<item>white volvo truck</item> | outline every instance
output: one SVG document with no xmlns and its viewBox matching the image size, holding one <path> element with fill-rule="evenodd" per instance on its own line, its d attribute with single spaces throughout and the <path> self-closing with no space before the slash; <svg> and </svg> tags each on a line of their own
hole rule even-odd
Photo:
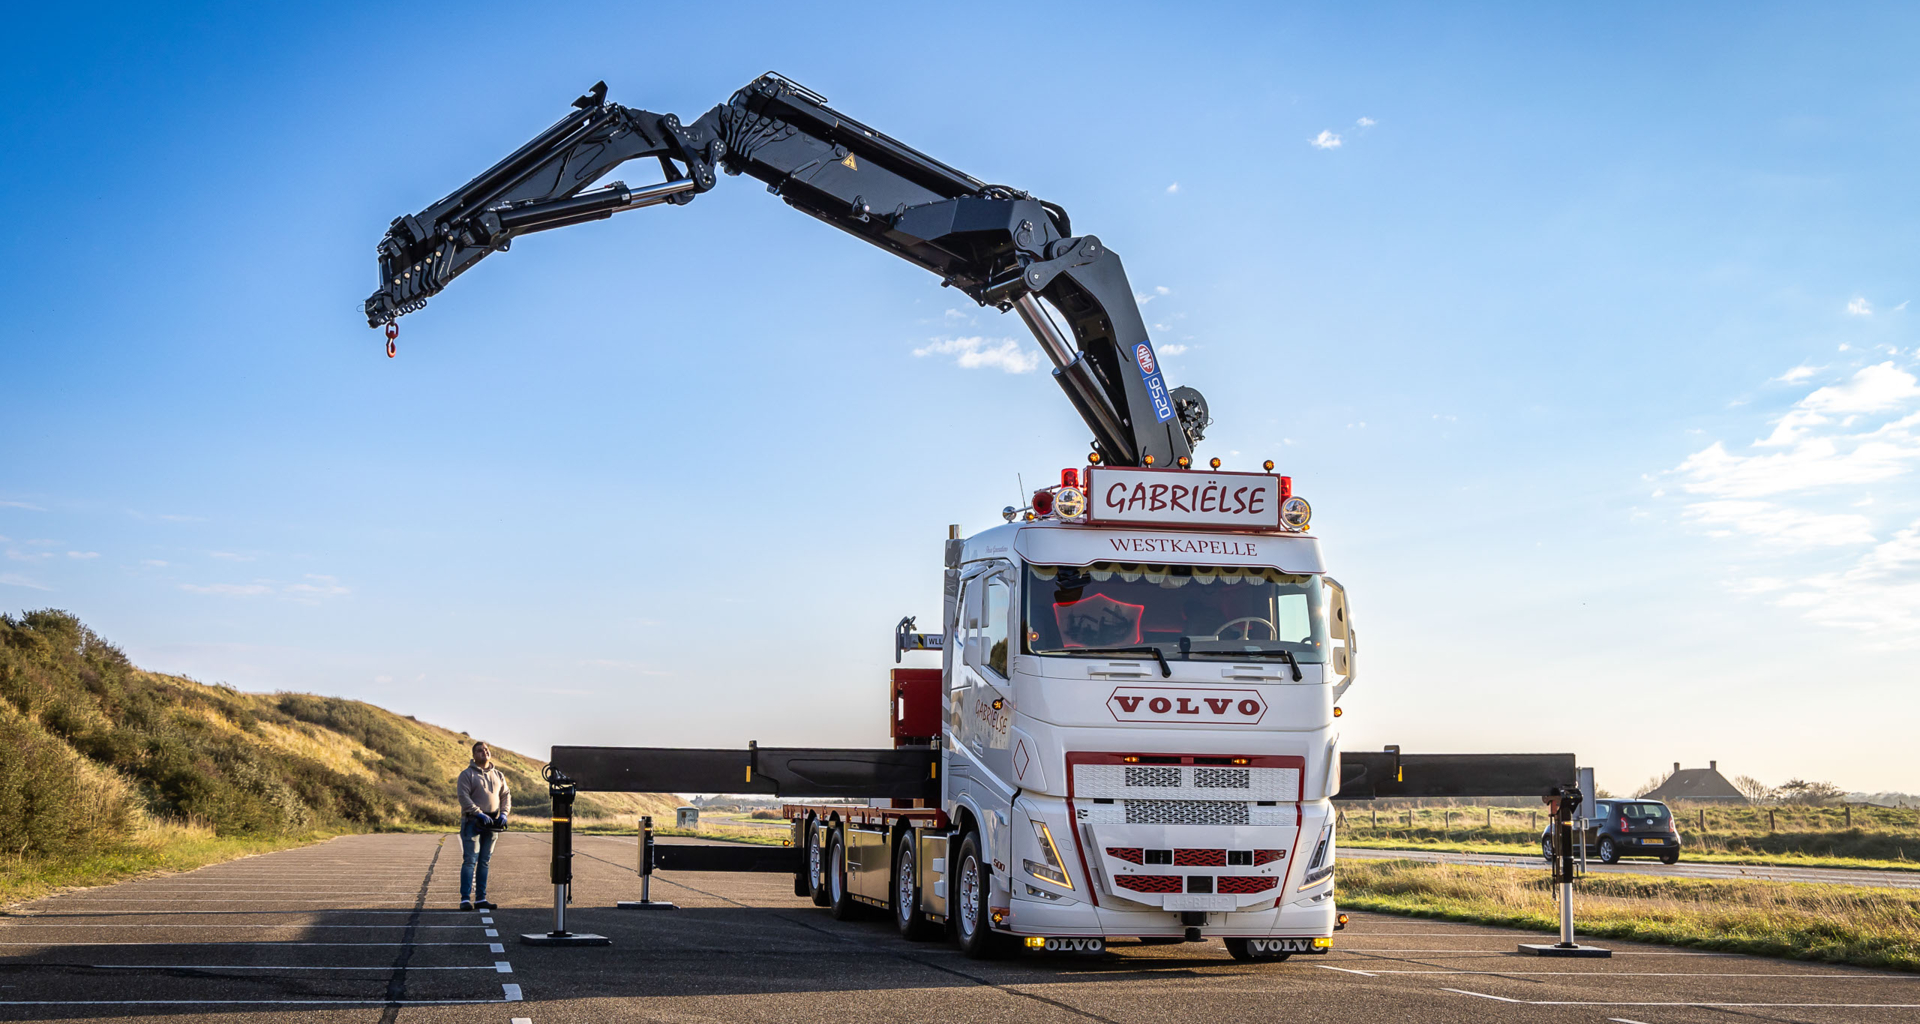
<svg viewBox="0 0 1920 1024">
<path fill-rule="evenodd" d="M 1222 938 L 1235 958 L 1274 960 L 1329 949 L 1335 928 L 1333 810 L 1340 769 L 1336 703 L 1354 678 L 1354 636 L 1343 588 L 1328 577 L 1307 506 L 1282 475 L 1099 467 L 1064 471 L 1062 485 L 1038 492 L 1031 510 L 1007 510 L 1012 522 L 948 544 L 945 631 L 939 639 L 903 633 L 903 646 L 941 647 L 943 668 L 894 673 L 896 742 L 938 746 L 938 807 L 790 805 L 796 843 L 809 851 L 806 890 L 844 916 L 864 904 L 887 909 L 910 938 L 946 921 L 966 952 L 984 957 L 1010 945 L 1098 952 L 1110 936 L 1179 940 Z"/>
<path fill-rule="evenodd" d="M 864 799 L 868 806 L 789 804 L 795 847 L 777 854 L 715 846 L 642 847 L 641 869 L 792 871 L 797 889 L 844 915 L 883 907 L 910 938 L 930 937 L 946 921 L 969 954 L 984 956 L 1015 945 L 1097 951 L 1106 937 L 1225 938 L 1235 957 L 1275 959 L 1328 948 L 1334 928 L 1332 797 L 1560 794 L 1573 779 L 1571 755 L 1412 755 L 1338 749 L 1337 701 L 1353 678 L 1353 639 L 1343 590 L 1326 575 L 1307 509 L 1282 475 L 1201 470 L 1192 455 L 1211 419 L 1202 394 L 1166 382 L 1120 258 L 1094 234 L 1076 234 L 1066 209 L 1032 194 L 972 177 L 828 106 L 824 97 L 778 74 L 766 74 L 693 121 L 610 102 L 600 82 L 549 128 L 440 201 L 392 222 L 377 249 L 379 284 L 364 304 L 368 325 L 385 327 L 392 358 L 400 317 L 420 309 L 468 268 L 526 236 L 643 208 L 687 205 L 729 174 L 754 178 L 792 207 L 919 266 L 982 306 L 1018 314 L 1054 367 L 1052 376 L 1091 433 L 1092 455 L 1003 526 L 948 545 L 944 632 L 901 635 L 903 645 L 943 650 L 943 668 L 894 672 L 893 749 L 554 747 L 547 773 L 554 802 L 555 941 L 564 941 L 571 804 L 575 791 L 759 793 L 790 799 Z M 621 298 L 640 322 L 656 304 L 751 301 L 757 280 L 793 266 L 730 238 L 710 296 Z M 628 161 L 658 162 L 664 180 L 634 188 L 606 177 Z"/>
</svg>

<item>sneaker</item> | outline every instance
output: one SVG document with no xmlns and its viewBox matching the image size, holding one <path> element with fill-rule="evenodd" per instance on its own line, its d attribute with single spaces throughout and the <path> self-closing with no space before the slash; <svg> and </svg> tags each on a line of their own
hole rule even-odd
<svg viewBox="0 0 1920 1024">
<path fill-rule="evenodd" d="M 484 899 L 480 899 L 473 902 L 476 910 L 491 911 L 496 909 L 496 905 L 493 903 Z"/>
<path fill-rule="evenodd" d="M 474 903 L 469 900 L 462 900 L 459 909 L 462 911 L 473 911 L 475 907 Z"/>
</svg>

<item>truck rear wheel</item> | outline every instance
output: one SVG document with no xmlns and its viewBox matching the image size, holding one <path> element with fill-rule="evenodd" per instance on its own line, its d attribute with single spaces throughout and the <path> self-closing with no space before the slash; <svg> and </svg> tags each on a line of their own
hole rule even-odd
<svg viewBox="0 0 1920 1024">
<path fill-rule="evenodd" d="M 808 894 L 816 906 L 827 907 L 831 903 L 825 879 L 826 875 L 825 867 L 826 853 L 820 834 L 820 822 L 809 822 L 806 832 L 807 842 L 806 861 L 808 873 Z"/>
<path fill-rule="evenodd" d="M 850 920 L 858 916 L 859 906 L 852 897 L 848 885 L 845 844 L 842 830 L 836 827 L 830 835 L 826 866 L 829 906 L 833 917 L 838 920 Z"/>
<path fill-rule="evenodd" d="M 958 855 L 949 862 L 954 865 L 949 900 L 949 908 L 957 942 L 962 952 L 972 959 L 993 959 L 1004 955 L 1007 944 L 1003 936 L 994 934 L 991 929 L 989 904 L 991 891 L 990 878 L 981 855 L 979 834 L 969 831 L 960 843 Z"/>
<path fill-rule="evenodd" d="M 926 941 L 938 937 L 938 930 L 926 917 L 916 898 L 919 890 L 917 871 L 918 860 L 914 834 L 910 829 L 899 839 L 894 867 L 893 907 L 895 922 L 902 936 L 909 941 Z"/>
</svg>

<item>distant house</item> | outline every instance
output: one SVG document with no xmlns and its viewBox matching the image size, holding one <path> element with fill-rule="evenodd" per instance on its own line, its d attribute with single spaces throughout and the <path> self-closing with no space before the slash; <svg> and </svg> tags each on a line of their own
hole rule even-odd
<svg viewBox="0 0 1920 1024">
<path fill-rule="evenodd" d="M 1717 761 L 1710 761 L 1708 767 L 1703 769 L 1682 769 L 1680 763 L 1674 763 L 1673 772 L 1657 787 L 1642 795 L 1646 798 L 1670 803 L 1677 800 L 1687 801 L 1747 804 L 1750 800 L 1717 771 Z"/>
</svg>

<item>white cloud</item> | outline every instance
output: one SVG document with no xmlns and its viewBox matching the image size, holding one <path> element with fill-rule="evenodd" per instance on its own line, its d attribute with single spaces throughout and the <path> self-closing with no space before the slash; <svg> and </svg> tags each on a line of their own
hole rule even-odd
<svg viewBox="0 0 1920 1024">
<path fill-rule="evenodd" d="M 1039 354 L 1024 348 L 1018 340 L 1011 338 L 991 339 L 979 336 L 931 340 L 928 345 L 913 350 L 914 356 L 947 355 L 955 356 L 955 364 L 964 369 L 997 368 L 1008 373 L 1028 373 L 1038 368 Z"/>
<path fill-rule="evenodd" d="M 19 574 L 13 573 L 0 573 L 0 584 L 46 591 L 52 589 L 48 587 Z"/>
<path fill-rule="evenodd" d="M 193 593 L 233 596 L 257 596 L 272 593 L 272 587 L 261 583 L 251 584 L 216 584 L 206 585 L 180 584 L 180 589 Z"/>
<path fill-rule="evenodd" d="M 971 319 L 971 314 L 965 311 L 958 309 L 949 308 L 943 312 L 944 319 L 950 323 L 955 322 L 963 322 Z"/>
<path fill-rule="evenodd" d="M 1180 185 L 1177 181 L 1170 184 L 1164 191 L 1168 194 L 1177 194 L 1182 190 Z"/>
<path fill-rule="evenodd" d="M 95 552 L 67 551 L 68 557 L 75 559 L 91 559 L 99 557 L 99 553 Z"/>
<path fill-rule="evenodd" d="M 1910 300 L 1904 300 L 1892 308 L 1893 311 L 1901 311 L 1908 307 Z"/>
<path fill-rule="evenodd" d="M 1891 361 L 1862 368 L 1847 383 L 1819 388 L 1801 401 L 1800 405 L 1819 412 L 1838 413 L 1878 412 L 1896 408 L 1915 398 L 1920 398 L 1920 384 L 1913 375 L 1895 367 Z"/>
<path fill-rule="evenodd" d="M 343 594 L 350 592 L 348 588 L 339 584 L 335 577 L 327 575 L 308 574 L 304 577 L 308 582 L 291 584 L 284 588 L 286 593 L 309 596 L 329 596 Z"/>
<path fill-rule="evenodd" d="M 1803 364 L 1790 369 L 1781 376 L 1771 379 L 1776 382 L 1794 383 L 1811 378 L 1819 369 Z"/>
<path fill-rule="evenodd" d="M 165 567 L 170 564 L 163 560 L 149 559 L 140 561 L 142 565 L 152 567 Z"/>
<path fill-rule="evenodd" d="M 1690 504 L 1685 508 L 1686 518 L 1696 523 L 1728 526 L 1739 533 L 1758 538 L 1771 545 L 1794 548 L 1870 544 L 1874 542 L 1870 521 L 1865 516 L 1854 514 L 1822 514 L 1789 508 L 1763 501 L 1723 500 Z"/>
<path fill-rule="evenodd" d="M 1362 116 L 1355 123 L 1361 127 L 1371 127 L 1377 123 L 1373 118 Z"/>
<path fill-rule="evenodd" d="M 1171 294 L 1171 289 L 1165 286 L 1155 286 L 1151 292 L 1135 293 L 1136 302 L 1143 306 L 1148 304 L 1158 297 L 1166 296 Z"/>
<path fill-rule="evenodd" d="M 43 507 L 25 502 L 5 500 L 0 500 L 0 507 L 15 508 L 34 511 L 47 511 Z"/>
<path fill-rule="evenodd" d="M 1176 357 L 1185 354 L 1189 349 L 1188 345 L 1175 343 L 1173 344 L 1163 344 L 1156 347 L 1157 353 L 1163 357 Z"/>
<path fill-rule="evenodd" d="M 1341 136 L 1328 130 L 1324 130 L 1315 137 L 1309 140 L 1309 144 L 1319 149 L 1328 150 L 1335 148 L 1339 148 L 1342 144 Z"/>
<path fill-rule="evenodd" d="M 210 557 L 223 560 L 236 561 L 253 561 L 255 557 L 231 552 L 219 551 L 208 551 Z"/>
<path fill-rule="evenodd" d="M 1870 303 L 1862 297 L 1856 296 L 1847 303 L 1846 312 L 1851 315 L 1858 316 L 1872 316 L 1872 309 Z"/>
</svg>

